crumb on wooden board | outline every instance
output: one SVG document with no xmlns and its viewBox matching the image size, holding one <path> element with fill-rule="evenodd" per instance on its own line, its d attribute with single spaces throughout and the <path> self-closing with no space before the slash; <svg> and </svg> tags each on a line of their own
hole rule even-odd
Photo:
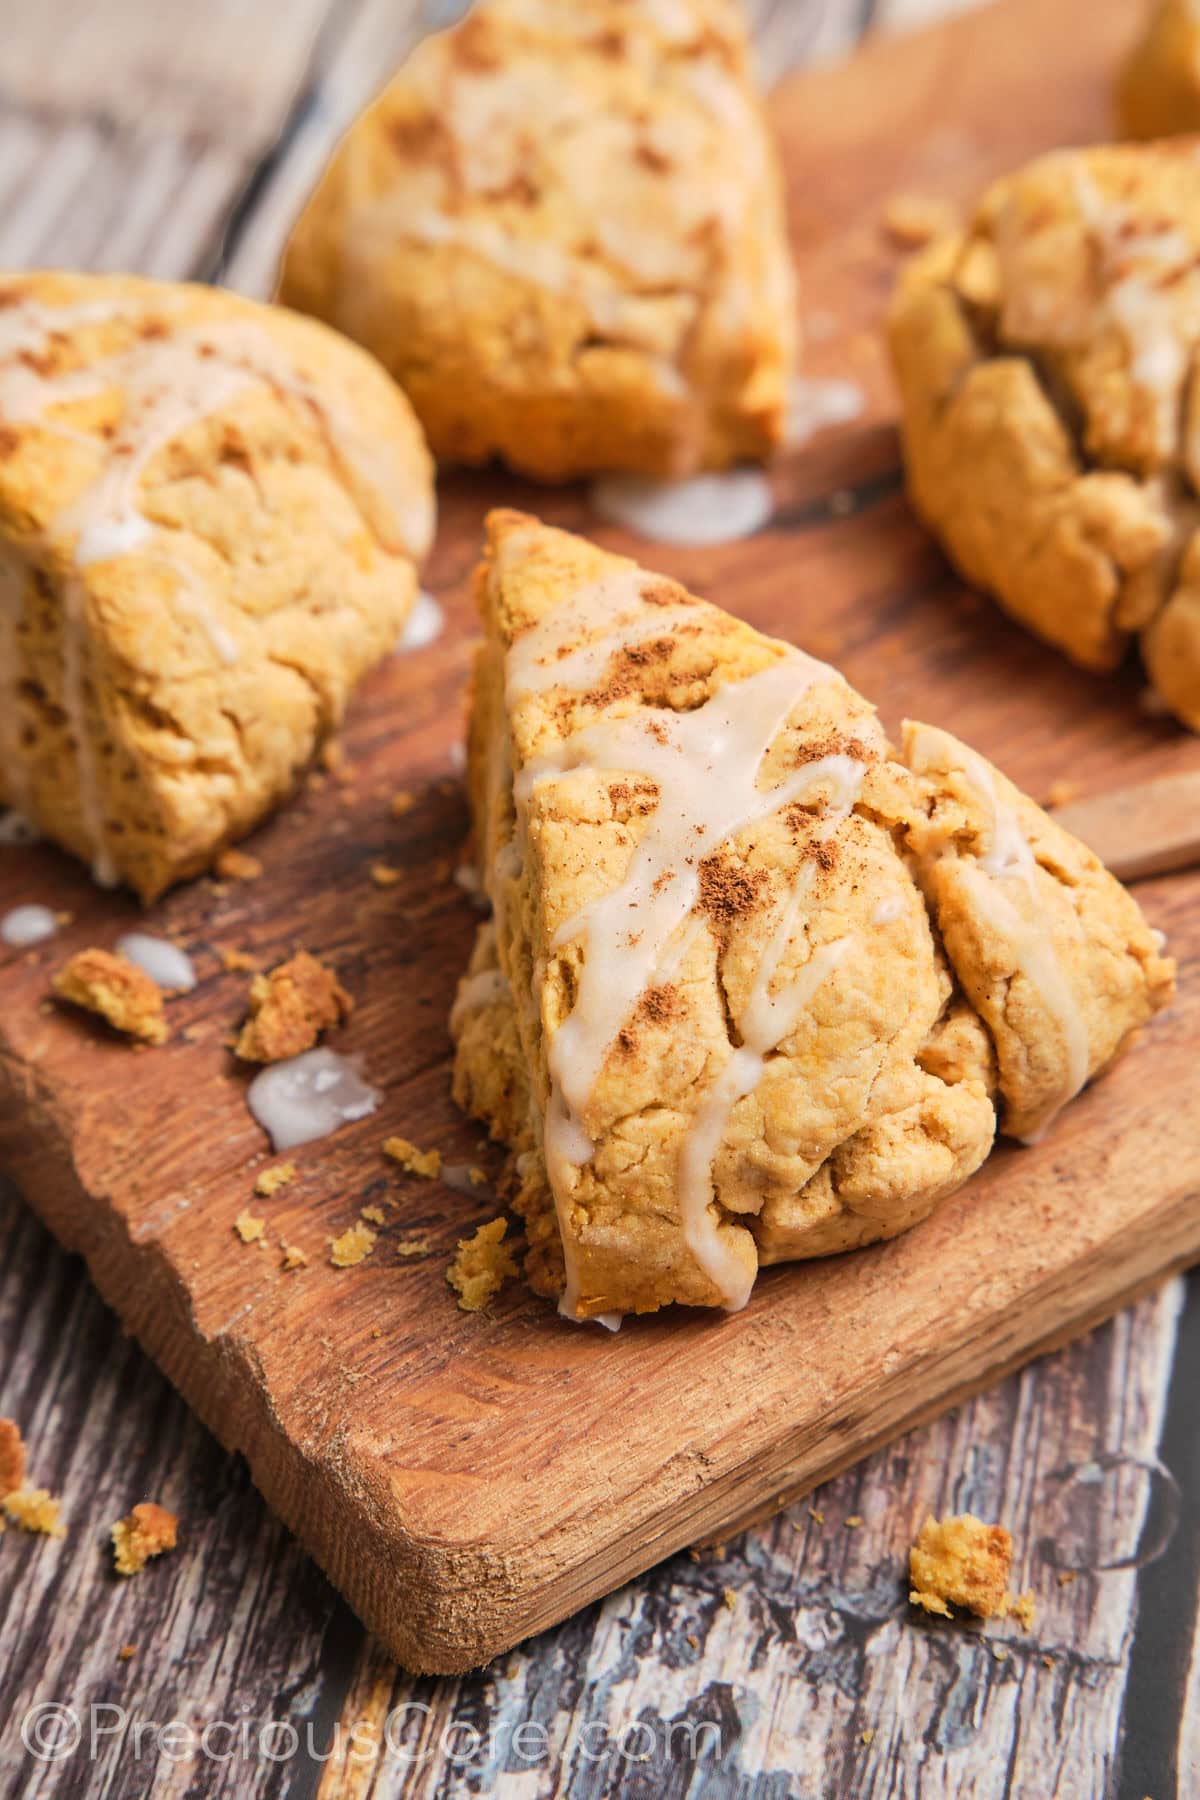
<svg viewBox="0 0 1200 1800">
<path fill-rule="evenodd" d="M 296 1164 L 288 1162 L 274 1166 L 259 1173 L 255 1180 L 254 1189 L 255 1195 L 261 1198 L 269 1198 L 296 1179 Z"/>
<path fill-rule="evenodd" d="M 384 1154 L 397 1163 L 407 1172 L 425 1179 L 436 1179 L 441 1175 L 442 1163 L 441 1153 L 437 1148 L 422 1152 L 411 1140 L 401 1136 L 390 1136 L 383 1144 Z"/>
<path fill-rule="evenodd" d="M 362 1263 L 374 1251 L 379 1235 L 360 1219 L 338 1237 L 330 1241 L 329 1248 L 330 1253 L 329 1260 L 333 1267 L 343 1269 L 354 1267 Z"/>
<path fill-rule="evenodd" d="M 93 947 L 75 953 L 52 979 L 53 990 L 60 999 L 102 1017 L 117 1032 L 154 1046 L 165 1043 L 168 1035 L 162 990 L 146 973 L 123 956 Z"/>
<path fill-rule="evenodd" d="M 465 1311 L 480 1311 L 496 1296 L 506 1279 L 519 1273 L 515 1250 L 505 1242 L 508 1221 L 501 1216 L 484 1224 L 469 1238 L 459 1240 L 456 1252 L 447 1270 L 447 1280 L 458 1296 L 458 1306 Z"/>
<path fill-rule="evenodd" d="M 353 1002 L 332 971 L 307 951 L 300 951 L 267 974 L 256 975 L 249 993 L 249 1013 L 235 1045 L 235 1054 L 244 1061 L 271 1063 L 290 1059 L 312 1048 L 325 1030 L 346 1022 L 353 1009 Z"/>
<path fill-rule="evenodd" d="M 1012 1537 L 1003 1526 L 987 1523 L 970 1513 L 940 1519 L 927 1517 L 910 1552 L 910 1602 L 935 1615 L 953 1619 L 955 1607 L 986 1619 L 1012 1616 L 1025 1631 L 1033 1625 L 1036 1609 L 1033 1593 L 1012 1596 L 1008 1587 L 1013 1551 Z"/>
</svg>

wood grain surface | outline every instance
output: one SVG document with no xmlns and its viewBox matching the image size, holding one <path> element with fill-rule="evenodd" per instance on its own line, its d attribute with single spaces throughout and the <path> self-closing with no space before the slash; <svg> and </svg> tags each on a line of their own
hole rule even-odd
<svg viewBox="0 0 1200 1800">
<path fill-rule="evenodd" d="M 36 1476 L 67 1491 L 78 1527 L 65 1546 L 6 1538 L 0 1565 L 9 1641 L 45 1647 L 6 1665 L 3 1703 L 10 1723 L 46 1695 L 122 1697 L 139 1719 L 273 1717 L 316 1726 L 318 1750 L 358 1720 L 367 1730 L 406 1705 L 394 1746 L 374 1755 L 178 1761 L 114 1733 L 98 1761 L 36 1765 L 6 1734 L 3 1765 L 17 1791 L 173 1792 L 472 1792 L 503 1776 L 513 1792 L 1002 1793 L 1189 1792 L 1196 1729 L 1180 1703 L 1193 1665 L 1196 1549 L 1185 1502 L 1196 1497 L 1181 1377 L 1170 1383 L 1180 1289 L 1143 1305 L 1111 1329 L 913 1438 L 820 1496 L 823 1526 L 798 1507 L 723 1558 L 679 1559 L 477 1678 L 432 1684 L 399 1676 L 357 1628 L 84 1291 L 75 1269 L 15 1212 L 0 1269 L 5 1396 L 43 1453 Z M 860 428 L 815 446 L 779 473 L 780 517 L 767 540 L 705 558 L 659 553 L 658 561 L 744 612 L 835 655 L 884 702 L 888 720 L 936 689 L 918 665 L 935 648 L 939 683 L 980 652 L 1033 677 L 1033 649 L 990 615 L 960 615 L 961 600 L 895 499 L 894 451 L 873 346 L 852 335 L 869 324 L 893 265 L 878 237 L 875 201 L 912 175 L 893 159 L 839 198 L 861 212 L 839 287 L 821 222 L 802 214 L 817 362 L 863 381 L 878 408 Z M 908 1623 L 898 1580 L 907 1534 L 926 1506 L 971 1504 L 1014 1525 L 1045 1606 L 1040 1631 L 997 1660 L 974 1633 L 927 1631 Z M 1031 739 L 1008 763 L 1033 786 L 1068 774 L 1101 784 L 1122 770 L 1186 766 L 1189 745 L 1137 712 L 1135 684 L 1107 691 L 1058 669 L 1019 704 L 983 706 L 978 738 L 993 753 L 1020 727 Z M 355 853 L 338 948 L 362 934 L 368 971 L 376 932 L 414 927 L 409 1003 L 425 998 L 418 974 L 466 944 L 471 920 L 461 896 L 368 891 L 366 842 Z M 444 639 L 421 664 L 428 705 L 414 724 L 433 747 L 416 772 L 422 801 L 401 832 L 379 819 L 388 855 L 452 859 L 463 820 L 448 748 L 454 734 L 431 689 L 457 674 L 459 651 Z M 103 1580 L 101 1528 L 143 1493 L 156 1493 L 193 1520 L 183 1554 L 127 1587 Z M 184 922 L 194 944 L 233 941 L 271 951 L 251 890 L 232 890 Z M 841 171 L 821 158 L 845 102 L 803 89 L 814 142 L 803 141 L 806 206 L 836 190 Z M 1077 68 L 1055 130 L 1083 133 L 1103 99 L 1097 72 Z M 474 484 L 449 484 L 447 545 L 476 531 L 482 496 Z M 462 1223 L 471 1210 L 450 1196 L 407 1191 L 404 1220 Z M 379 750 L 376 694 L 361 716 L 355 766 L 370 768 Z M 457 606 L 470 551 L 455 561 L 443 552 L 432 585 Z M 219 1024 L 237 1000 L 227 978 L 211 979 L 197 1004 Z M 769 568 L 784 553 L 801 562 L 783 618 Z M 336 847 L 352 807 L 311 802 Z M 720 1731 L 693 1755 L 674 1727 L 708 1720 Z M 268 863 L 289 857 L 286 820 L 263 836 Z M 928 587 L 916 618 L 897 617 L 907 583 Z M 405 1103 L 418 1102 L 441 1072 L 416 1068 Z M 1149 898 L 1160 922 L 1174 914 L 1174 883 Z M 1120 724 L 1110 756 L 1087 755 L 1088 741 Z M 122 1628 L 141 1646 L 132 1664 L 115 1664 Z M 1084 1572 L 1061 1591 L 1053 1574 L 1064 1555 Z M 584 521 L 575 495 L 553 505 L 563 523 Z M 875 663 L 870 627 L 888 632 L 889 658 Z M 154 1145 L 136 1146 L 147 1183 L 156 1176 Z M 874 306 L 858 316 L 859 282 L 874 289 Z M 233 1239 L 232 1287 L 248 1277 Z M 354 1215 L 349 1187 L 330 1228 Z M 468 1730 L 493 1728 L 492 1741 L 473 1748 Z M 851 534 L 846 497 L 867 516 Z M 824 331 L 836 308 L 851 335 Z M 966 62 L 998 60 L 977 43 Z M 620 1731 L 648 1726 L 623 1750 Z M 374 1269 L 328 1278 L 352 1285 Z"/>
</svg>

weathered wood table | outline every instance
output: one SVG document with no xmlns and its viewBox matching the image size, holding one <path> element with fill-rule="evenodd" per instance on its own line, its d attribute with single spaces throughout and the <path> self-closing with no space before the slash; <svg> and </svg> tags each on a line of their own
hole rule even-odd
<svg viewBox="0 0 1200 1800">
<path fill-rule="evenodd" d="M 59 1543 L 8 1532 L 0 1544 L 0 1787 L 4 1795 L 373 1796 L 797 1796 L 805 1800 L 908 1796 L 1187 1800 L 1200 1793 L 1200 1466 L 1194 1385 L 1200 1378 L 1200 1280 L 1177 1281 L 1088 1338 L 889 1449 L 741 1540 L 673 1561 L 478 1675 L 436 1682 L 399 1675 L 259 1500 L 237 1459 L 224 1457 L 93 1295 L 81 1265 L 63 1254 L 12 1194 L 0 1194 L 0 1413 L 18 1413 L 33 1447 L 35 1478 L 62 1495 L 70 1535 Z M 423 30 L 457 10 L 443 0 L 9 0 L 0 7 L 0 266 L 58 264 L 221 279 L 248 292 L 266 291 L 285 226 L 341 127 Z M 900 1577 L 911 1530 L 927 1510 L 968 1509 L 1009 1523 L 1042 1606 L 1034 1632 L 927 1629 L 909 1617 Z M 951 6 L 939 0 L 754 0 L 760 47 L 769 70 L 845 49 L 862 30 L 910 25 Z M 108 1575 L 104 1527 L 126 1508 L 131 1483 L 183 1515 L 183 1547 L 132 1584 Z"/>
</svg>

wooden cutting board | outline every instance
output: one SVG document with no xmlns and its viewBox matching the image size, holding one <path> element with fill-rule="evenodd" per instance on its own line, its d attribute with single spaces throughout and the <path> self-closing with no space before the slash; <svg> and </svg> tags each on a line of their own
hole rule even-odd
<svg viewBox="0 0 1200 1800">
<path fill-rule="evenodd" d="M 262 1490 L 396 1657 L 416 1670 L 458 1671 L 561 1618 L 677 1548 L 783 1504 L 894 1435 L 1115 1309 L 1140 1288 L 1200 1256 L 1200 987 L 1200 874 L 1145 883 L 1140 897 L 1181 958 L 1182 998 L 1035 1151 L 1003 1147 L 963 1193 L 907 1238 L 848 1258 L 764 1273 L 748 1310 L 731 1320 L 684 1313 L 626 1323 L 619 1336 L 567 1325 L 515 1283 L 487 1314 L 461 1313 L 443 1278 L 454 1241 L 497 1210 L 490 1197 L 401 1176 L 379 1151 L 396 1131 L 460 1164 L 496 1161 L 450 1104 L 447 1013 L 477 917 L 453 875 L 468 825 L 459 775 L 463 685 L 474 630 L 467 583 L 489 504 L 519 504 L 627 549 L 756 623 L 837 662 L 895 727 L 905 713 L 947 724 L 1039 796 L 1064 779 L 1084 792 L 1200 767 L 1200 742 L 1140 708 L 1138 672 L 1105 683 L 1072 670 L 959 587 L 904 506 L 879 320 L 899 260 L 878 221 L 898 188 L 966 198 L 990 175 L 1044 146 L 1104 135 L 1110 72 L 1130 25 L 1126 0 L 1011 0 L 918 39 L 881 43 L 845 67 L 792 80 L 777 95 L 813 375 L 853 379 L 868 397 L 862 419 L 790 455 L 776 469 L 777 519 L 754 540 L 702 553 L 641 545 L 592 524 L 579 491 L 540 494 L 500 477 L 449 479 L 429 582 L 447 607 L 449 627 L 433 647 L 393 659 L 366 687 L 346 730 L 347 777 L 308 792 L 251 842 L 267 872 L 249 885 L 194 884 L 153 909 L 148 926 L 188 945 L 202 977 L 193 995 L 170 1002 L 171 1042 L 137 1052 L 47 1000 L 50 973 L 74 948 L 110 942 L 139 918 L 134 903 L 97 892 L 73 863 L 44 847 L 0 850 L 0 911 L 33 900 L 74 914 L 74 923 L 36 953 L 0 952 L 0 1161 L 63 1242 L 81 1251 L 99 1288 L 225 1444 L 242 1449 Z M 294 1154 L 300 1177 L 270 1201 L 252 1200 L 254 1176 L 272 1160 L 244 1102 L 245 1079 L 224 1046 L 243 1009 L 247 976 L 224 972 L 218 952 L 235 948 L 268 966 L 299 944 L 333 960 L 359 1006 L 338 1045 L 360 1053 L 387 1096 L 377 1116 Z M 370 1204 L 389 1216 L 371 1260 L 349 1271 L 329 1266 L 326 1246 Z M 246 1205 L 267 1218 L 270 1249 L 242 1246 L 232 1223 Z M 280 1269 L 280 1238 L 309 1251 L 306 1271 Z M 371 882 L 377 860 L 403 871 L 394 887 Z M 404 788 L 416 803 L 398 820 L 388 802 Z"/>
</svg>

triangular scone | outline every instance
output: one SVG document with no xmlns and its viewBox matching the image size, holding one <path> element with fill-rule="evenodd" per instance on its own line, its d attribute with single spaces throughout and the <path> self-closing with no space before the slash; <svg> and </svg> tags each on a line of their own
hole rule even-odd
<svg viewBox="0 0 1200 1800">
<path fill-rule="evenodd" d="M 530 1227 L 532 1280 L 577 1318 L 652 1309 L 672 1301 L 736 1307 L 746 1301 L 758 1264 L 851 1248 L 907 1229 L 959 1186 L 988 1155 L 996 1126 L 1033 1137 L 1171 994 L 1173 972 L 1132 899 L 1094 858 L 980 758 L 941 731 L 910 725 L 900 753 L 890 747 L 871 707 L 834 671 L 622 559 L 518 514 L 493 514 L 478 591 L 485 626 L 470 733 L 470 782 L 484 884 L 495 906 L 455 1005 L 456 1096 L 513 1146 L 516 1200 Z"/>
<path fill-rule="evenodd" d="M 483 0 L 457 28 L 426 40 L 345 139 L 298 224 L 285 254 L 279 294 L 286 303 L 326 319 L 371 349 L 407 389 L 439 462 L 476 464 L 498 455 L 524 473 L 552 482 L 607 468 L 667 476 L 765 455 L 781 437 L 793 348 L 795 304 L 776 161 L 752 81 L 743 19 L 736 0 Z"/>
<path fill-rule="evenodd" d="M 431 543 L 434 513 L 431 464 L 409 404 L 369 356 L 317 323 L 207 288 L 160 284 L 134 278 L 31 274 L 0 277 L 0 798 L 92 865 L 101 881 L 123 880 L 147 900 L 205 866 L 287 794 L 364 671 L 391 648 L 416 595 L 416 565 Z"/>
</svg>

